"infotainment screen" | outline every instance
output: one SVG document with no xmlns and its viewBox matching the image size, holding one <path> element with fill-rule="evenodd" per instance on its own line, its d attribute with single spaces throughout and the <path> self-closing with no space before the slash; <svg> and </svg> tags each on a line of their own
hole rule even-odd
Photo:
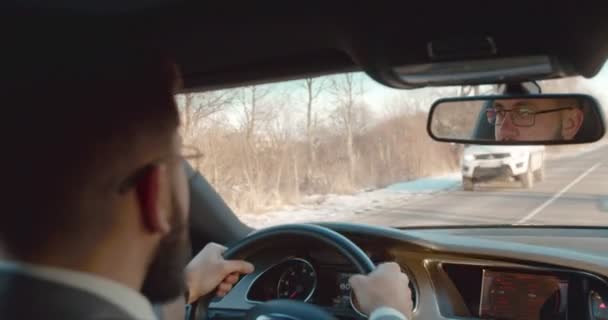
<svg viewBox="0 0 608 320">
<path fill-rule="evenodd" d="M 521 273 L 486 270 L 484 268 L 483 273 L 481 298 L 479 316 L 484 319 L 495 319 L 512 320 L 516 319 L 539 320 L 551 319 L 556 320 L 567 320 L 567 304 L 568 280 L 552 275 Z"/>
</svg>

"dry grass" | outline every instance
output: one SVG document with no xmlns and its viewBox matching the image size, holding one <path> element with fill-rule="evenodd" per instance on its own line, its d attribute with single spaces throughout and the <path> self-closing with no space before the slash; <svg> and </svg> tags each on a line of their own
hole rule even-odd
<svg viewBox="0 0 608 320">
<path fill-rule="evenodd" d="M 308 158 L 305 136 L 279 136 L 268 134 L 260 134 L 247 141 L 244 131 L 217 123 L 187 134 L 187 143 L 195 146 L 204 152 L 205 156 L 192 164 L 205 175 L 235 212 L 260 212 L 301 201 L 303 196 L 309 194 L 350 193 L 364 189 L 379 188 L 397 182 L 454 170 L 458 166 L 459 152 L 450 145 L 434 142 L 427 136 L 425 130 L 427 114 L 422 112 L 411 115 L 400 115 L 380 121 L 354 137 L 355 163 L 354 177 L 350 177 L 348 153 L 346 149 L 345 136 L 328 128 L 316 129 L 315 158 L 311 163 Z"/>
</svg>

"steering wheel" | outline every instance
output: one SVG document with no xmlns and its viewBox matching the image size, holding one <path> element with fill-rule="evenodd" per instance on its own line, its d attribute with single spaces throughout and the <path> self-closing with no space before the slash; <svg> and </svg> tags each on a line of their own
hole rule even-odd
<svg viewBox="0 0 608 320">
<path fill-rule="evenodd" d="M 224 254 L 224 259 L 245 259 L 261 249 L 268 247 L 273 243 L 290 239 L 295 236 L 319 242 L 335 250 L 351 263 L 358 273 L 367 274 L 376 269 L 374 264 L 364 251 L 346 237 L 328 228 L 311 224 L 289 224 L 272 227 L 255 232 L 230 247 Z M 275 320 L 284 319 L 295 320 L 303 320 L 310 319 L 329 320 L 335 318 L 320 307 L 302 302 L 289 300 L 272 300 L 265 303 L 257 304 L 251 307 L 246 313 L 245 320 L 252 320 L 260 319 Z M 202 302 L 198 304 L 204 304 L 205 310 L 209 305 L 208 301 Z"/>
</svg>

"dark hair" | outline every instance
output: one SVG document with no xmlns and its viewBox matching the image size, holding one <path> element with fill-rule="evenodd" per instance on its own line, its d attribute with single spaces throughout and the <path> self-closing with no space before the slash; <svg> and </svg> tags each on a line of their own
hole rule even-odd
<svg viewBox="0 0 608 320">
<path fill-rule="evenodd" d="M 33 46 L 15 44 L 11 70 L 3 75 L 0 101 L 4 115 L 3 135 L 10 140 L 4 145 L 3 162 L 4 199 L 0 213 L 0 239 L 11 254 L 27 256 L 59 234 L 80 233 L 84 223 L 109 223 L 108 217 L 94 210 L 95 199 L 83 199 L 81 191 L 84 187 L 106 178 L 104 174 L 130 156 L 138 152 L 138 141 L 168 136 L 178 126 L 178 116 L 172 94 L 178 81 L 175 68 L 163 55 L 149 47 L 131 45 L 123 41 L 100 40 L 96 43 L 90 40 L 83 44 L 68 38 L 52 47 L 48 47 L 35 58 L 31 51 Z M 86 201 L 91 201 L 89 206 L 82 206 Z M 18 57 L 20 51 L 24 57 Z"/>
</svg>

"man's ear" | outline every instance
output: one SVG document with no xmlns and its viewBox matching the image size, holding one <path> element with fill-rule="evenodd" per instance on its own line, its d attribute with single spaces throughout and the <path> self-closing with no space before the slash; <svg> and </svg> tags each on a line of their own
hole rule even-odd
<svg viewBox="0 0 608 320">
<path fill-rule="evenodd" d="M 137 181 L 135 186 L 137 199 L 140 210 L 140 217 L 145 227 L 149 232 L 165 234 L 170 231 L 169 217 L 162 204 L 163 179 L 165 179 L 165 169 L 163 165 L 152 165 L 144 171 Z"/>
<path fill-rule="evenodd" d="M 573 109 L 565 111 L 562 118 L 562 135 L 563 139 L 568 140 L 572 140 L 576 134 L 577 134 L 581 127 L 584 119 L 584 115 L 582 110 L 578 108 Z"/>
</svg>

